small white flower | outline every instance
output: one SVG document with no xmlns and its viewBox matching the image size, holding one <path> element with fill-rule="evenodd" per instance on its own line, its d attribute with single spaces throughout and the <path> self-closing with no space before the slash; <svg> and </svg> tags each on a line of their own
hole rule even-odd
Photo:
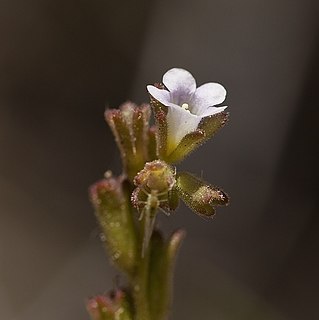
<svg viewBox="0 0 319 320">
<path fill-rule="evenodd" d="M 151 85 L 147 85 L 148 92 L 163 105 L 168 107 L 167 121 L 168 127 L 168 153 L 174 150 L 185 135 L 196 130 L 202 118 L 216 114 L 221 112 L 227 108 L 226 106 L 220 107 L 215 107 L 215 105 L 222 103 L 226 95 L 226 91 L 224 87 L 217 83 L 205 83 L 196 89 L 196 82 L 191 73 L 183 69 L 177 68 L 173 68 L 166 72 L 163 77 L 162 82 L 168 90 L 163 89 L 159 89 Z"/>
</svg>

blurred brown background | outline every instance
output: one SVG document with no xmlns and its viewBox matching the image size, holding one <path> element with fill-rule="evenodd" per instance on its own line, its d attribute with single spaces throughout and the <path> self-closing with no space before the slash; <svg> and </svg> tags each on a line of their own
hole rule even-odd
<svg viewBox="0 0 319 320">
<path fill-rule="evenodd" d="M 319 275 L 318 157 L 315 152 L 318 145 L 318 117 L 319 55 L 318 2 L 314 0 L 272 0 L 268 1 L 186 0 L 157 1 L 57 0 L 0 0 L 0 317 L 9 320 L 51 320 L 88 319 L 84 306 L 85 297 L 110 289 L 115 272 L 109 264 L 98 238 L 98 231 L 87 195 L 88 186 L 101 177 L 107 168 L 120 173 L 118 154 L 102 115 L 106 106 L 114 107 L 129 99 L 140 103 L 148 100 L 145 85 L 160 81 L 163 73 L 172 67 L 182 67 L 191 71 L 200 84 L 211 81 L 221 82 L 228 90 L 227 104 L 231 113 L 231 121 L 215 138 L 190 157 L 180 166 L 223 188 L 231 197 L 231 206 L 220 210 L 213 221 L 204 221 L 182 206 L 174 216 L 161 219 L 160 223 L 167 232 L 178 227 L 187 229 L 188 234 L 179 257 L 175 279 L 176 289 L 172 319 L 209 319 L 224 320 L 253 319 L 288 320 L 318 319 Z"/>
</svg>

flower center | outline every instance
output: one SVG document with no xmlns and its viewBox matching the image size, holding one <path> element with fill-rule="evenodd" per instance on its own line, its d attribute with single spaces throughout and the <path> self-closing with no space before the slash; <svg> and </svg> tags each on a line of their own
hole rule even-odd
<svg viewBox="0 0 319 320">
<path fill-rule="evenodd" d="M 188 108 L 189 110 L 189 105 L 187 103 L 183 103 L 181 106 L 183 109 L 189 111 Z"/>
</svg>

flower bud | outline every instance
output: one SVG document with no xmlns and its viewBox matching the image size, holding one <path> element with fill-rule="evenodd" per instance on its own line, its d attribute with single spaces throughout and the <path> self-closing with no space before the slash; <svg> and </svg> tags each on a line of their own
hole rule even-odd
<svg viewBox="0 0 319 320">
<path fill-rule="evenodd" d="M 95 208 L 96 216 L 101 228 L 106 247 L 110 253 L 111 256 L 114 263 L 129 274 L 133 274 L 135 270 L 137 251 L 137 231 L 133 219 L 133 215 L 130 203 L 130 190 L 122 175 L 119 177 L 110 177 L 94 184 L 90 189 L 90 194 L 91 200 Z"/>
<path fill-rule="evenodd" d="M 175 183 L 175 174 L 172 168 L 163 161 L 159 160 L 156 160 L 151 162 L 146 163 L 143 169 L 138 173 L 134 179 L 134 184 L 141 188 L 145 188 L 146 191 L 151 190 L 155 190 L 159 193 L 167 192 L 171 190 Z"/>
<path fill-rule="evenodd" d="M 215 205 L 228 205 L 228 196 L 220 189 L 209 184 L 194 176 L 187 172 L 182 172 L 177 174 L 176 185 L 176 189 L 179 195 L 183 200 L 187 206 L 188 206 L 196 213 L 203 216 L 210 217 L 215 214 Z"/>
<path fill-rule="evenodd" d="M 133 191 L 131 199 L 133 206 L 140 211 L 146 206 L 151 197 L 157 198 L 158 206 L 168 213 L 175 210 L 178 206 L 179 198 L 175 189 L 173 188 L 176 182 L 175 177 L 175 172 L 171 166 L 160 160 L 156 160 L 151 162 L 146 163 L 144 169 L 140 171 L 134 179 L 134 184 L 138 187 Z"/>
<path fill-rule="evenodd" d="M 144 255 L 145 251 L 148 247 L 149 241 L 152 234 L 158 209 L 162 208 L 165 210 L 171 211 L 170 205 L 172 205 L 172 209 L 175 209 L 178 203 L 178 198 L 176 203 L 176 198 L 174 197 L 175 193 L 171 193 L 176 181 L 175 178 L 175 173 L 171 167 L 161 160 L 156 160 L 151 162 L 146 163 L 144 169 L 140 171 L 134 179 L 134 183 L 136 187 L 132 194 L 131 199 L 133 205 L 140 213 L 140 219 L 142 220 L 143 230 L 143 237 L 142 256 Z"/>
<path fill-rule="evenodd" d="M 124 291 L 118 289 L 115 291 L 108 295 L 102 295 L 96 296 L 88 300 L 88 301 L 86 306 L 92 320 L 133 320 L 128 300 L 127 295 Z"/>
<path fill-rule="evenodd" d="M 120 107 L 120 109 L 110 109 L 105 112 L 105 118 L 111 129 L 114 135 L 121 154 L 124 170 L 130 180 L 132 181 L 137 172 L 143 168 L 145 162 L 150 160 L 150 154 L 152 151 L 148 150 L 155 147 L 149 145 L 149 130 L 150 106 L 145 104 L 140 106 L 138 106 L 130 102 L 127 102 Z"/>
</svg>

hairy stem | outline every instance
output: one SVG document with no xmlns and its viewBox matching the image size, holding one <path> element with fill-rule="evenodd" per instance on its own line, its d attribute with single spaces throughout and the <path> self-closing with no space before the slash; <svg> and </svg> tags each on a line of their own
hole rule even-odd
<svg viewBox="0 0 319 320">
<path fill-rule="evenodd" d="M 148 296 L 148 285 L 149 263 L 149 254 L 148 250 L 141 258 L 137 273 L 133 283 L 133 294 L 135 306 L 135 320 L 150 320 L 150 314 Z"/>
</svg>

